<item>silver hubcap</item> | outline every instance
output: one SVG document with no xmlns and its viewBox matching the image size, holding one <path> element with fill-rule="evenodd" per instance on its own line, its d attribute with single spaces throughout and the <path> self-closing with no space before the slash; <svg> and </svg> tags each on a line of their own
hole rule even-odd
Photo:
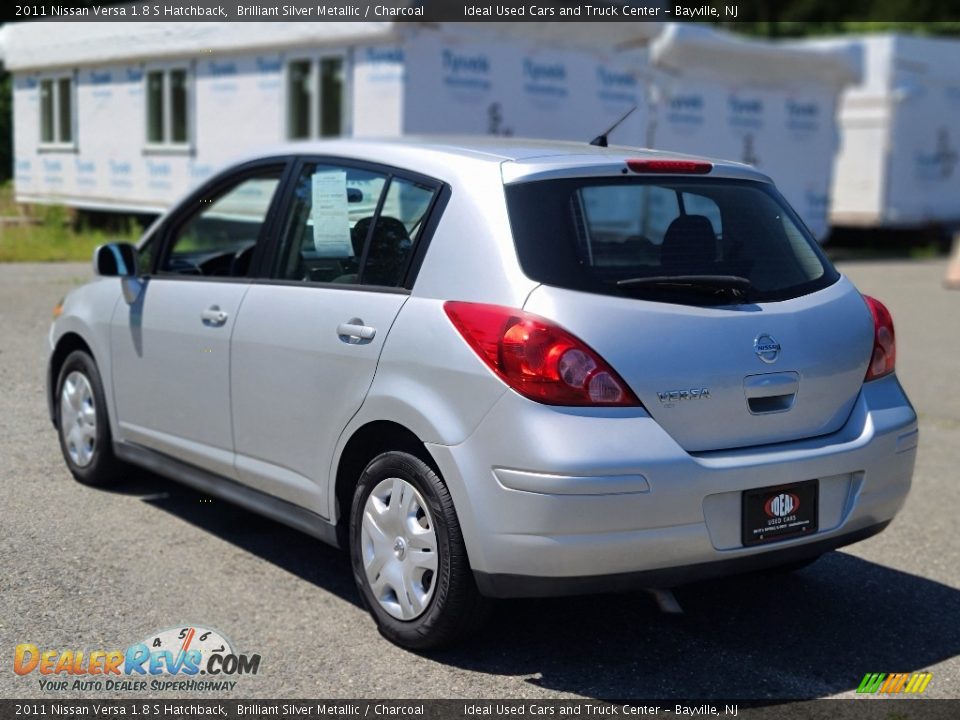
<svg viewBox="0 0 960 720">
<path fill-rule="evenodd" d="M 60 402 L 60 430 L 67 451 L 73 463 L 79 467 L 86 467 L 92 461 L 95 450 L 96 438 L 96 408 L 92 388 L 87 377 L 79 371 L 73 371 L 68 375 L 63 384 Z"/>
<path fill-rule="evenodd" d="M 431 513 L 423 498 L 413 485 L 399 478 L 389 478 L 379 483 L 366 500 L 361 527 L 361 549 L 364 568 L 369 587 L 380 606 L 393 617 L 403 620 L 414 620 L 426 610 L 433 595 L 438 567 L 437 537 Z"/>
</svg>

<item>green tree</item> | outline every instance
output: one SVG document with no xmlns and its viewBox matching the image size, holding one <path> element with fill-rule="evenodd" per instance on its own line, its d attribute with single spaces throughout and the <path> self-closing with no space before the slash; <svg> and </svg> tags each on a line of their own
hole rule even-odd
<svg viewBox="0 0 960 720">
<path fill-rule="evenodd" d="M 893 31 L 914 34 L 959 36 L 960 29 L 960 0 L 845 0 L 841 3 L 834 0 L 740 0 L 711 2 L 723 15 L 723 6 L 736 3 L 739 9 L 737 22 L 720 22 L 727 30 L 768 37 L 799 37 L 813 35 Z"/>
</svg>

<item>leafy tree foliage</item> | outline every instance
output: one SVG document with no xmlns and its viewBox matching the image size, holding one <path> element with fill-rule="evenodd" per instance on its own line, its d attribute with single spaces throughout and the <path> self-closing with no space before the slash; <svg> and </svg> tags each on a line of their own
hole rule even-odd
<svg viewBox="0 0 960 720">
<path fill-rule="evenodd" d="M 718 22 L 728 30 L 767 37 L 800 37 L 812 35 L 882 32 L 892 31 L 910 34 L 960 36 L 960 0 L 790 0 L 786 3 L 782 0 L 728 0 L 728 2 L 710 1 L 723 15 L 725 5 L 738 5 L 737 22 Z"/>
</svg>

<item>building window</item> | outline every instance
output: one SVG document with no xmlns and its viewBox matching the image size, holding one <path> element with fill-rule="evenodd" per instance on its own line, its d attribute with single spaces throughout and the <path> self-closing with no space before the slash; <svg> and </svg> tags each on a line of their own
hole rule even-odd
<svg viewBox="0 0 960 720">
<path fill-rule="evenodd" d="M 287 127 L 288 137 L 293 140 L 317 137 L 335 137 L 344 134 L 345 93 L 344 70 L 344 59 L 339 56 L 329 56 L 316 59 L 304 59 L 292 61 L 288 64 L 287 81 Z"/>
<path fill-rule="evenodd" d="M 73 79 L 69 76 L 43 79 L 39 83 L 40 97 L 40 139 L 42 145 L 65 146 L 72 146 L 74 142 L 74 122 Z"/>
<path fill-rule="evenodd" d="M 189 82 L 188 73 L 185 68 L 173 68 L 146 72 L 146 137 L 148 145 L 163 146 L 186 146 L 189 141 Z"/>
</svg>

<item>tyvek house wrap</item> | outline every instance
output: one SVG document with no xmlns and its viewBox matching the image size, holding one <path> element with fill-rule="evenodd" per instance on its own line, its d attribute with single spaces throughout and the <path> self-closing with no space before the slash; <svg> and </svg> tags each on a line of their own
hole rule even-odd
<svg viewBox="0 0 960 720">
<path fill-rule="evenodd" d="M 347 91 L 344 104 L 343 133 L 357 136 L 387 136 L 424 132 L 506 134 L 590 140 L 635 103 L 641 108 L 624 127 L 619 138 L 640 136 L 645 126 L 647 83 L 637 72 L 623 70 L 626 58 L 642 64 L 643 46 L 660 27 L 655 24 L 488 23 L 423 26 L 416 23 L 43 23 L 26 23 L 8 29 L 7 66 L 14 71 L 16 196 L 23 202 L 59 202 L 92 208 L 157 211 L 169 206 L 176 198 L 235 157 L 287 138 L 287 74 L 290 61 L 335 55 L 343 59 Z M 190 72 L 189 142 L 178 148 L 152 148 L 145 140 L 146 113 L 145 72 L 183 66 Z M 71 148 L 40 148 L 39 86 L 43 79 L 68 73 L 74 80 L 75 136 Z M 479 92 L 445 82 L 445 73 L 473 72 L 485 61 L 490 85 Z M 460 64 L 460 56 L 474 53 L 490 58 L 479 63 Z"/>
<path fill-rule="evenodd" d="M 851 47 L 863 50 L 865 71 L 862 81 L 846 89 L 840 106 L 841 148 L 837 160 L 833 189 L 832 221 L 838 225 L 876 227 L 917 227 L 932 223 L 952 225 L 960 221 L 960 78 L 956 70 L 960 62 L 960 40 L 887 34 L 810 42 L 814 47 Z"/>
<path fill-rule="evenodd" d="M 859 80 L 861 73 L 859 53 L 852 48 L 808 48 L 795 44 L 748 40 L 698 26 L 678 24 L 669 26 L 650 46 L 655 112 L 649 139 L 652 147 L 744 162 L 770 175 L 816 237 L 824 238 L 828 231 L 829 198 L 834 160 L 839 144 L 837 113 L 838 98 L 844 87 Z"/>
</svg>

